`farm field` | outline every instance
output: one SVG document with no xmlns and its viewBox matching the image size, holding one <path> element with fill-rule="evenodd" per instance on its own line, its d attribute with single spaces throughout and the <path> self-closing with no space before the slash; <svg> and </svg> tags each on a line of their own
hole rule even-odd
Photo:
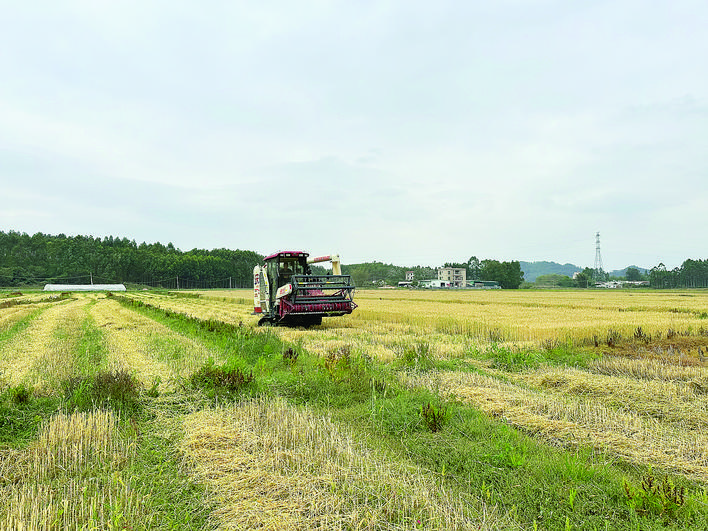
<svg viewBox="0 0 708 531">
<path fill-rule="evenodd" d="M 194 292 L 133 292 L 112 296 L 92 293 L 0 295 L 0 529 L 706 529 L 708 522 L 708 291 L 356 291 L 356 312 L 309 329 L 257 328 L 250 289 Z"/>
</svg>

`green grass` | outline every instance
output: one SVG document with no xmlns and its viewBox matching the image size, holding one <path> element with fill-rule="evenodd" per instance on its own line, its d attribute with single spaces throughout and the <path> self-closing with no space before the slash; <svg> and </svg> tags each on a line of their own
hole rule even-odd
<svg viewBox="0 0 708 531">
<path fill-rule="evenodd" d="M 22 447 L 34 439 L 42 422 L 56 412 L 60 406 L 60 402 L 57 397 L 34 396 L 33 389 L 22 386 L 24 390 L 29 392 L 28 398 L 18 402 L 17 397 L 18 388 L 6 387 L 0 391 L 0 447 L 7 446 Z"/>
<path fill-rule="evenodd" d="M 481 495 L 488 504 L 496 506 L 503 513 L 512 513 L 525 528 L 553 529 L 601 529 L 708 529 L 706 495 L 702 486 L 683 479 L 662 474 L 676 485 L 685 486 L 687 503 L 670 512 L 636 510 L 624 489 L 625 482 L 637 488 L 647 472 L 625 464 L 610 456 L 583 448 L 571 450 L 549 446 L 518 430 L 461 404 L 440 403 L 453 410 L 451 417 L 439 432 L 429 431 L 419 417 L 419 406 L 431 397 L 403 390 L 394 398 L 372 400 L 371 404 L 337 410 L 328 409 L 321 412 L 359 428 L 370 444 L 380 446 L 421 464 L 445 478 L 447 488 L 463 493 Z"/>
<path fill-rule="evenodd" d="M 546 341 L 542 346 L 534 348 L 520 348 L 504 346 L 493 344 L 488 350 L 481 352 L 475 349 L 468 353 L 470 357 L 490 360 L 493 368 L 509 372 L 516 372 L 536 369 L 542 365 L 583 367 L 599 357 L 597 353 L 591 349 L 578 347 L 570 341 L 565 342 L 555 341 Z"/>
<path fill-rule="evenodd" d="M 194 482 L 190 477 L 188 466 L 175 448 L 181 435 L 181 428 L 179 418 L 182 413 L 182 403 L 147 399 L 147 405 L 138 422 L 125 422 L 124 431 L 130 436 L 134 436 L 139 443 L 135 458 L 126 468 L 123 475 L 130 478 L 146 501 L 146 508 L 154 517 L 147 528 L 157 530 L 197 530 L 212 529 L 208 521 L 209 513 L 215 509 L 214 502 L 208 498 L 204 487 Z M 155 421 L 159 414 L 159 422 Z"/>
<path fill-rule="evenodd" d="M 96 326 L 94 319 L 87 315 L 82 322 L 82 326 L 81 335 L 75 350 L 74 364 L 78 369 L 78 373 L 87 375 L 95 373 L 104 368 L 108 352 L 106 345 L 104 332 Z"/>
</svg>

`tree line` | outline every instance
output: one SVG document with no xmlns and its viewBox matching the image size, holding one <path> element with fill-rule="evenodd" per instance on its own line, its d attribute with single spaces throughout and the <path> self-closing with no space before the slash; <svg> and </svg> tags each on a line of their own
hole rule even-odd
<svg viewBox="0 0 708 531">
<path fill-rule="evenodd" d="M 0 231 L 0 286 L 17 286 L 50 283 L 128 283 L 167 288 L 252 287 L 252 267 L 262 262 L 263 256 L 253 251 L 221 249 L 208 250 L 194 249 L 184 252 L 174 247 L 173 243 L 139 243 L 128 238 L 54 235 L 39 233 L 32 235 L 12 231 L 6 232 Z M 708 287 L 708 260 L 687 259 L 680 267 L 668 271 L 663 263 L 651 269 L 646 277 L 634 268 L 627 269 L 626 280 L 648 280 L 653 288 L 691 288 Z M 356 286 L 394 285 L 406 279 L 406 273 L 412 270 L 415 281 L 437 278 L 437 269 L 425 266 L 404 267 L 378 262 L 342 265 L 343 273 L 351 275 Z M 446 262 L 445 267 L 465 268 L 468 281 L 478 280 L 497 281 L 504 289 L 517 289 L 525 282 L 519 261 L 479 260 L 475 255 L 463 263 Z M 566 278 L 552 279 L 554 284 L 580 287 L 593 286 L 593 269 L 586 268 L 574 279 Z"/>
<path fill-rule="evenodd" d="M 686 259 L 682 265 L 671 270 L 667 270 L 665 265 L 661 263 L 650 270 L 649 274 L 650 286 L 657 288 L 703 288 L 708 287 L 708 259 L 704 260 L 700 260 Z"/>
<path fill-rule="evenodd" d="M 194 249 L 184 252 L 174 247 L 173 243 L 140 243 L 126 238 L 81 236 L 51 235 L 37 233 L 31 236 L 25 233 L 0 231 L 0 286 L 35 285 L 45 283 L 70 284 L 103 283 L 130 283 L 161 287 L 251 287 L 253 267 L 262 261 L 263 256 L 252 251 L 217 249 L 212 250 Z"/>
</svg>

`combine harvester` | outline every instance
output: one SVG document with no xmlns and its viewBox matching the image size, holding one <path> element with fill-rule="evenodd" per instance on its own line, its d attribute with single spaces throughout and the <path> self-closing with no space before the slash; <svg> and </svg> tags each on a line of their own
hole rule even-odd
<svg viewBox="0 0 708 531">
<path fill-rule="evenodd" d="M 321 324 L 323 316 L 340 316 L 351 313 L 357 306 L 351 298 L 355 288 L 349 275 L 342 275 L 339 255 L 333 255 L 311 258 L 307 252 L 288 251 L 273 254 L 264 258 L 264 266 L 254 266 L 254 314 L 260 315 L 259 326 L 279 325 L 308 327 Z M 310 263 L 332 262 L 332 275 L 312 275 Z"/>
</svg>

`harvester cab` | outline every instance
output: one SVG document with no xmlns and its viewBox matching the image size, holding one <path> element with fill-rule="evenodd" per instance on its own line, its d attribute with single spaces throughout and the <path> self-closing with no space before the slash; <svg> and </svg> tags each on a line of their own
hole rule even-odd
<svg viewBox="0 0 708 531">
<path fill-rule="evenodd" d="M 308 326 L 321 324 L 323 316 L 339 316 L 350 313 L 358 306 L 351 300 L 355 288 L 349 275 L 342 275 L 338 254 L 311 258 L 308 253 L 295 251 L 277 252 L 266 257 L 263 266 L 254 266 L 254 314 L 261 315 L 259 326 L 267 325 Z M 313 275 L 309 264 L 327 261 L 332 263 L 332 275 Z"/>
</svg>

